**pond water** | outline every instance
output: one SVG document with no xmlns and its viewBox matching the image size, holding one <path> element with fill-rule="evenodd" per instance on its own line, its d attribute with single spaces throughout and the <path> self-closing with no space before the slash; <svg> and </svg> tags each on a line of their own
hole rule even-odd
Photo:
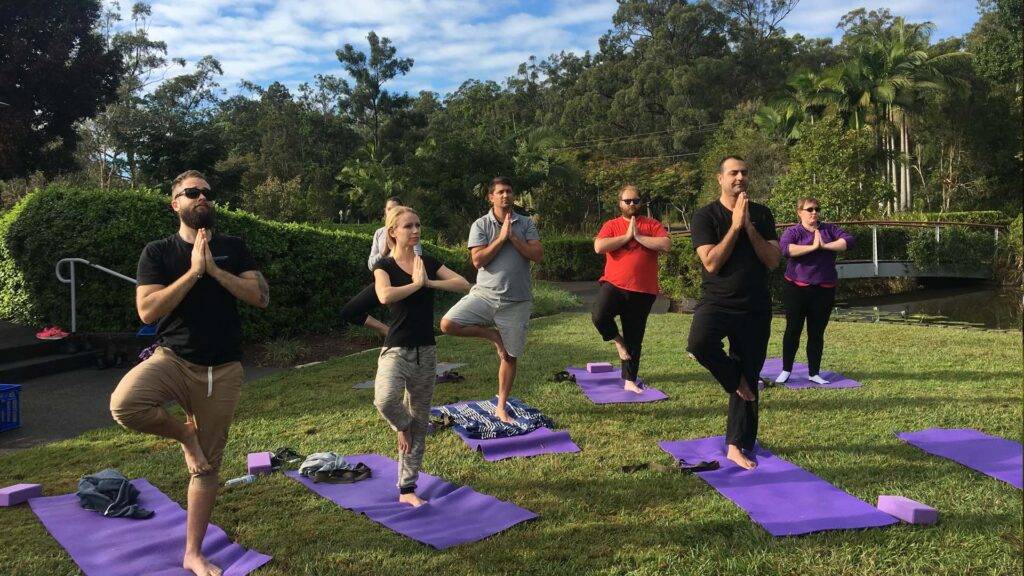
<svg viewBox="0 0 1024 576">
<path fill-rule="evenodd" d="M 989 287 L 972 286 L 953 288 L 927 288 L 901 294 L 859 298 L 837 303 L 836 317 L 875 321 L 968 325 L 981 328 L 1000 329 L 1022 329 L 1022 294 L 1014 291 L 1004 291 Z"/>
</svg>

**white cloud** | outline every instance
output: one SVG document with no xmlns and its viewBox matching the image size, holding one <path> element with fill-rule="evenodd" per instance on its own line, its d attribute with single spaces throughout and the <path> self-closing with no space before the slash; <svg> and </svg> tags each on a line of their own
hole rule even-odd
<svg viewBox="0 0 1024 576">
<path fill-rule="evenodd" d="M 233 92 L 242 78 L 264 85 L 277 79 L 291 86 L 318 73 L 344 75 L 334 52 L 348 42 L 366 52 L 366 34 L 371 30 L 392 39 L 401 57 L 412 57 L 416 63 L 409 74 L 393 83 L 392 88 L 414 92 L 427 88 L 443 94 L 470 78 L 500 81 L 514 74 L 518 65 L 532 55 L 543 58 L 554 52 L 596 50 L 598 37 L 609 28 L 618 3 L 614 0 L 551 0 L 545 4 L 525 0 L 153 0 L 150 37 L 167 42 L 170 56 L 187 58 L 191 63 L 208 54 L 220 60 L 225 73 L 220 83 Z M 839 37 L 835 25 L 842 15 L 861 4 L 871 9 L 885 5 L 895 13 L 916 21 L 931 20 L 938 25 L 937 37 L 947 36 L 976 21 L 975 0 L 951 0 L 939 6 L 932 0 L 803 0 L 783 24 L 788 32 L 814 36 Z M 130 9 L 124 1 L 126 19 Z"/>
</svg>

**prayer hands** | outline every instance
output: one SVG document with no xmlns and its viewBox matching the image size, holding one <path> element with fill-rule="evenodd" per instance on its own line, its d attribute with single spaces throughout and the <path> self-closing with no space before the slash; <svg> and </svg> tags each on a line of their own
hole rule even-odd
<svg viewBox="0 0 1024 576">
<path fill-rule="evenodd" d="M 732 227 L 735 229 L 743 228 L 750 225 L 749 212 L 749 198 L 746 192 L 741 192 L 738 196 L 732 212 Z"/>
<path fill-rule="evenodd" d="M 816 249 L 822 248 L 824 245 L 824 243 L 821 236 L 820 229 L 815 229 L 814 234 L 814 238 L 812 246 Z"/>
<path fill-rule="evenodd" d="M 209 273 L 212 276 L 219 272 L 219 268 L 216 264 L 209 246 L 209 237 L 206 229 L 199 229 L 197 236 L 197 246 L 198 244 L 198 239 L 202 238 L 205 271 Z"/>
<path fill-rule="evenodd" d="M 190 273 L 200 277 L 206 272 L 206 257 L 205 255 L 208 250 L 203 232 L 203 230 L 200 230 L 193 245 L 191 256 L 191 260 Z"/>
<path fill-rule="evenodd" d="M 428 278 L 422 258 L 416 255 L 413 265 L 412 282 L 419 287 L 423 287 L 427 286 Z"/>
<path fill-rule="evenodd" d="M 627 232 L 628 238 L 633 241 L 636 238 L 637 234 L 636 221 L 635 216 L 630 217 L 630 221 Z"/>
<path fill-rule="evenodd" d="M 499 239 L 502 241 L 506 241 L 510 239 L 512 226 L 511 223 L 511 212 L 507 212 L 505 218 L 502 225 L 501 230 L 499 234 Z"/>
</svg>

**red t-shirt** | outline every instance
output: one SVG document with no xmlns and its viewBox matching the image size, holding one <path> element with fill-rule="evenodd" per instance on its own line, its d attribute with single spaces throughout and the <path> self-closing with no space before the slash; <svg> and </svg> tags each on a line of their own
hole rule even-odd
<svg viewBox="0 0 1024 576">
<path fill-rule="evenodd" d="M 606 252 L 606 261 L 604 274 L 598 281 L 606 281 L 621 289 L 657 295 L 660 291 L 658 280 L 658 252 L 645 247 L 635 240 L 630 241 L 614 251 Z M 637 233 L 642 236 L 661 237 L 669 236 L 663 226 L 655 219 L 637 215 L 636 220 Z M 605 222 L 596 238 L 610 238 L 624 235 L 629 228 L 629 221 L 619 216 Z"/>
</svg>

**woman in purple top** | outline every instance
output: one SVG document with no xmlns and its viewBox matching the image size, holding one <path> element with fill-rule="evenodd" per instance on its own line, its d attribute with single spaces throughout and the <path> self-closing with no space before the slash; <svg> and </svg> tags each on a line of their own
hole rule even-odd
<svg viewBox="0 0 1024 576">
<path fill-rule="evenodd" d="M 776 383 L 785 383 L 790 376 L 805 320 L 808 333 L 807 348 L 808 368 L 810 380 L 819 384 L 829 383 L 819 375 L 824 342 L 823 337 L 834 303 L 838 274 L 835 266 L 836 254 L 850 248 L 854 241 L 852 236 L 835 225 L 819 221 L 820 204 L 815 198 L 801 198 L 797 204 L 797 214 L 801 222 L 787 229 L 779 239 L 782 252 L 788 259 L 782 293 L 787 323 L 783 341 L 783 370 L 776 379 Z"/>
</svg>

